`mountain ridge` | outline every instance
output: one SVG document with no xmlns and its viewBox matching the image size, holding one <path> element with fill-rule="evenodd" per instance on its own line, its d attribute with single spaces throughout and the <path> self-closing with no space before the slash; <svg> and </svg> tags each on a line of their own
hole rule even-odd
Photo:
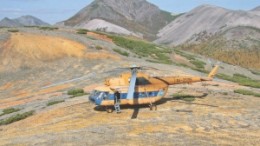
<svg viewBox="0 0 260 146">
<path fill-rule="evenodd" d="M 228 28 L 242 25 L 245 26 L 251 26 L 255 27 L 260 28 L 260 17 L 257 15 L 250 12 L 238 10 L 236 11 L 227 9 L 220 7 L 208 5 L 202 5 L 181 16 L 176 19 L 159 31 L 158 38 L 155 42 L 157 43 L 174 45 L 178 45 L 184 43 L 188 40 L 194 35 L 206 31 L 210 35 L 211 35 Z"/>
<path fill-rule="evenodd" d="M 3 27 L 14 27 L 31 26 L 46 26 L 51 25 L 41 20 L 40 19 L 30 15 L 25 15 L 14 19 L 6 18 L 8 17 L 3 18 L 0 22 L 0 26 Z"/>
<path fill-rule="evenodd" d="M 168 12 L 160 10 L 157 6 L 148 2 L 145 0 L 131 0 L 133 1 L 125 0 L 108 0 L 110 1 L 102 0 L 95 0 L 90 4 L 82 9 L 76 14 L 67 20 L 57 23 L 57 25 L 63 26 L 78 27 L 82 27 L 90 21 L 94 19 L 100 19 L 119 26 L 126 29 L 131 32 L 138 33 L 142 33 L 146 39 L 154 39 L 159 29 L 171 22 L 175 17 Z M 84 28 L 88 29 L 87 27 Z"/>
</svg>

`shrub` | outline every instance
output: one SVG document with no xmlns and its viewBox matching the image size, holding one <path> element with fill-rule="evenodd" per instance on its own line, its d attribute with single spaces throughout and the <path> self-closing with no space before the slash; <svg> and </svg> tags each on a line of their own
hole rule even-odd
<svg viewBox="0 0 260 146">
<path fill-rule="evenodd" d="M 216 76 L 219 78 L 230 81 L 238 83 L 241 85 L 246 86 L 257 88 L 260 88 L 260 82 L 256 80 L 254 80 L 250 78 L 240 74 L 234 74 L 233 76 L 229 76 L 224 74 L 217 74 Z"/>
<path fill-rule="evenodd" d="M 51 31 L 54 30 L 58 30 L 58 27 L 53 27 L 43 26 L 38 28 L 41 30 L 47 30 Z"/>
<path fill-rule="evenodd" d="M 13 33 L 19 32 L 19 30 L 17 29 L 11 29 L 7 31 Z"/>
<path fill-rule="evenodd" d="M 174 93 L 173 98 L 177 100 L 189 101 L 190 102 L 195 100 L 195 97 L 190 95 L 182 94 L 175 94 Z"/>
<path fill-rule="evenodd" d="M 94 47 L 98 50 L 102 50 L 104 48 L 98 45 Z"/>
<path fill-rule="evenodd" d="M 79 34 L 88 34 L 86 33 L 90 31 L 86 29 L 78 29 L 77 32 Z"/>
<path fill-rule="evenodd" d="M 8 109 L 4 109 L 2 114 L 0 116 L 1 116 L 12 113 L 19 111 L 20 111 L 20 109 L 10 108 L 6 108 Z"/>
<path fill-rule="evenodd" d="M 65 101 L 66 100 L 61 100 L 57 101 L 51 101 L 47 103 L 47 106 L 49 106 L 61 103 Z"/>
<path fill-rule="evenodd" d="M 68 95 L 72 95 L 71 99 L 72 98 L 82 96 L 87 95 L 87 93 L 85 93 L 83 89 L 73 89 L 68 91 Z"/>
<path fill-rule="evenodd" d="M 130 51 L 141 57 L 150 57 L 156 60 L 161 63 L 169 64 L 173 63 L 172 62 L 170 58 L 167 54 L 169 54 L 171 51 L 169 49 L 161 48 L 154 44 L 141 40 L 132 39 L 124 37 L 112 35 L 107 36 L 110 37 L 116 45 L 129 50 Z"/>
<path fill-rule="evenodd" d="M 34 114 L 35 111 L 30 111 L 28 112 L 27 112 L 20 114 L 15 115 L 8 118 L 4 120 L 2 120 L 0 121 L 0 125 L 5 125 L 10 124 L 17 121 L 22 120 Z"/>
<path fill-rule="evenodd" d="M 128 57 L 129 55 L 129 53 L 125 51 L 123 51 L 119 49 L 113 49 L 113 51 L 114 51 L 121 55 L 126 56 Z"/>
<path fill-rule="evenodd" d="M 248 90 L 240 89 L 236 89 L 238 90 L 234 90 L 234 93 L 236 93 L 244 95 L 249 95 L 257 97 L 260 97 L 260 93 L 256 93 L 252 91 Z"/>
</svg>

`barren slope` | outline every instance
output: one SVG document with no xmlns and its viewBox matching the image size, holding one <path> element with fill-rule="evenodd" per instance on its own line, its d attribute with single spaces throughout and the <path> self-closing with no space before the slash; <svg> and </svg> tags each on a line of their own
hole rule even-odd
<svg viewBox="0 0 260 146">
<path fill-rule="evenodd" d="M 90 21 L 94 19 L 100 19 L 119 26 L 127 30 L 135 33 L 139 33 L 144 34 L 145 38 L 154 39 L 159 29 L 163 27 L 173 20 L 175 17 L 168 12 L 162 11 L 156 6 L 150 3 L 145 0 L 95 0 L 89 5 L 84 8 L 72 17 L 62 22 L 58 23 L 58 25 L 70 26 L 75 27 L 84 27 L 89 29 L 86 24 Z M 105 27 L 99 27 L 101 29 Z M 120 32 L 120 28 L 118 31 Z"/>
<path fill-rule="evenodd" d="M 113 58 L 118 59 L 118 57 L 112 55 L 108 52 L 101 51 L 100 56 L 96 56 L 95 53 L 87 49 L 87 46 L 75 41 L 60 37 L 51 36 L 38 34 L 22 33 L 13 33 L 8 40 L 3 43 L 1 47 L 3 52 L 0 55 L 0 61 L 1 65 L 0 67 L 0 71 L 5 71 L 9 69 L 25 68 L 38 67 L 42 65 L 46 64 L 46 62 L 50 62 L 58 60 L 64 58 L 83 58 L 81 59 L 88 58 Z"/>
<path fill-rule="evenodd" d="M 250 12 L 242 11 L 234 11 L 226 9 L 219 7 L 207 5 L 202 5 L 183 15 L 179 17 L 159 31 L 158 38 L 155 42 L 163 44 L 178 45 L 190 40 L 191 39 L 197 39 L 191 37 L 198 34 L 205 33 L 210 36 L 216 34 L 214 33 L 220 32 L 228 28 L 236 26 L 252 26 L 260 29 L 260 16 L 257 15 Z"/>
</svg>

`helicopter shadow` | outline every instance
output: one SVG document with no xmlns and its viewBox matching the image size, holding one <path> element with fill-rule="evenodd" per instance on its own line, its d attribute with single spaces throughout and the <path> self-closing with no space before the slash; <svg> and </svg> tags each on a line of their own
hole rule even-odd
<svg viewBox="0 0 260 146">
<path fill-rule="evenodd" d="M 158 101 L 157 105 L 164 104 L 167 102 L 175 102 L 188 104 L 199 105 L 204 106 L 215 107 L 219 107 L 219 106 L 207 104 L 195 103 L 191 101 L 193 101 L 197 99 L 195 98 L 199 98 L 202 99 L 206 97 L 207 96 L 209 95 L 207 93 L 203 93 L 203 95 L 195 96 L 185 95 L 174 97 L 168 98 L 164 98 L 159 101 Z M 189 98 L 195 99 L 194 100 L 190 101 L 187 101 L 184 99 Z"/>
<path fill-rule="evenodd" d="M 183 96 L 174 97 L 170 98 L 162 98 L 160 101 L 156 102 L 156 106 L 157 104 L 158 106 L 164 104 L 168 102 L 177 102 L 187 104 L 191 104 L 205 106 L 214 107 L 218 107 L 218 106 L 207 104 L 202 104 L 198 103 L 188 102 L 183 99 L 188 98 L 190 98 L 191 96 L 187 95 L 183 95 Z M 121 110 L 132 109 L 133 111 L 133 115 L 132 113 L 131 119 L 136 119 L 138 116 L 138 112 L 139 114 L 140 109 L 149 108 L 149 105 L 145 104 L 147 105 L 122 105 L 120 106 Z M 95 111 L 106 112 L 106 108 L 104 107 L 97 106 L 95 107 L 94 108 Z M 200 98 L 200 99 L 205 97 L 209 94 L 205 93 L 203 95 L 197 96 L 192 96 L 192 99 L 193 97 L 195 101 L 196 98 Z"/>
<path fill-rule="evenodd" d="M 133 110 L 133 115 L 132 113 L 131 119 L 136 119 L 138 116 L 138 114 L 141 108 L 142 109 L 149 108 L 149 105 L 122 105 L 120 106 L 121 110 L 125 110 L 128 109 Z M 93 110 L 101 112 L 106 112 L 106 108 L 105 107 L 97 106 L 93 108 L 95 109 Z M 112 107 L 110 108 L 115 108 L 113 107 Z"/>
</svg>

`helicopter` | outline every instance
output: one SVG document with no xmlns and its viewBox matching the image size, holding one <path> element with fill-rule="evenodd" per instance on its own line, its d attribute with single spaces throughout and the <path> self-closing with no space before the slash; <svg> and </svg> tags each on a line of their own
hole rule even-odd
<svg viewBox="0 0 260 146">
<path fill-rule="evenodd" d="M 89 100 L 96 105 L 100 107 L 104 107 L 108 113 L 112 113 L 114 110 L 120 114 L 122 105 L 149 105 L 150 110 L 157 110 L 156 102 L 160 101 L 166 94 L 170 85 L 181 84 L 188 84 L 196 82 L 212 81 L 214 77 L 218 70 L 219 66 L 217 64 L 208 75 L 207 77 L 187 76 L 174 76 L 162 77 L 158 76 L 154 77 L 139 71 L 142 70 L 146 70 L 150 67 L 141 67 L 135 66 L 128 68 L 131 71 L 127 73 L 123 73 L 118 77 L 110 78 L 105 80 L 104 85 L 97 87 L 93 90 L 89 96 Z"/>
</svg>

